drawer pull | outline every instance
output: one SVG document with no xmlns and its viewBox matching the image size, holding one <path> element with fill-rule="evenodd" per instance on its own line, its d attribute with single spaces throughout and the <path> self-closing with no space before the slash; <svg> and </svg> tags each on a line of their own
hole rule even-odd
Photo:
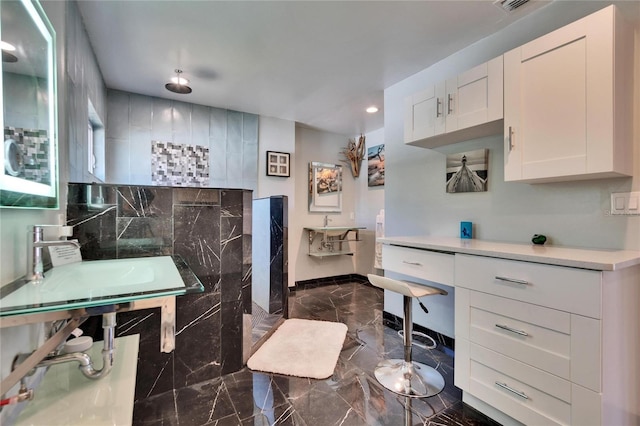
<svg viewBox="0 0 640 426">
<path fill-rule="evenodd" d="M 422 263 L 418 262 L 416 262 L 404 261 L 403 259 L 402 263 L 415 266 L 423 266 Z"/>
<path fill-rule="evenodd" d="M 518 396 L 524 399 L 529 399 L 529 397 L 524 393 L 520 391 L 518 391 L 512 388 L 505 383 L 500 382 L 496 381 L 495 384 L 500 387 L 508 391 L 513 393 Z"/>
<path fill-rule="evenodd" d="M 521 285 L 529 285 L 530 283 L 528 281 L 517 279 L 500 276 L 495 276 L 495 279 L 501 281 L 518 284 Z"/>
<path fill-rule="evenodd" d="M 505 325 L 499 324 L 495 324 L 495 327 L 514 333 L 523 336 L 529 336 L 528 333 L 522 330 L 515 329 Z"/>
</svg>

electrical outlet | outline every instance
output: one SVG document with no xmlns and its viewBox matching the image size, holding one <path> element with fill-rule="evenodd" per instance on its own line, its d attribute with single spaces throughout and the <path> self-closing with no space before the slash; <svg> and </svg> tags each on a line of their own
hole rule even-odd
<svg viewBox="0 0 640 426">
<path fill-rule="evenodd" d="M 624 193 L 611 193 L 611 215 L 640 215 L 640 192 L 628 192 Z"/>
</svg>

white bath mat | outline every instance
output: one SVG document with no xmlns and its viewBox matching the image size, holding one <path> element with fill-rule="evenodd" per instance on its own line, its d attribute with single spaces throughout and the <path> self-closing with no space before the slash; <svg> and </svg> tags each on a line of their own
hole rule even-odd
<svg viewBox="0 0 640 426">
<path fill-rule="evenodd" d="M 260 371 L 307 378 L 324 379 L 330 377 L 333 373 L 346 336 L 347 328 L 345 324 L 333 322 L 299 319 L 287 319 L 271 336 L 248 360 L 247 365 L 250 369 Z"/>
</svg>

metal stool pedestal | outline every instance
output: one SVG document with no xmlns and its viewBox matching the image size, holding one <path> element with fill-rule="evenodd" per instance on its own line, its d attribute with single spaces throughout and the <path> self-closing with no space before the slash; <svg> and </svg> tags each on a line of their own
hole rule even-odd
<svg viewBox="0 0 640 426">
<path fill-rule="evenodd" d="M 375 377 L 383 386 L 391 391 L 404 396 L 417 398 L 433 396 L 441 392 L 445 385 L 443 376 L 435 369 L 422 363 L 412 361 L 412 331 L 413 327 L 412 316 L 412 297 L 419 297 L 438 294 L 447 295 L 446 291 L 433 287 L 400 281 L 374 275 L 369 275 L 369 281 L 375 286 L 403 294 L 403 301 L 404 317 L 403 321 L 404 359 L 390 359 L 381 361 L 374 370 Z"/>
</svg>

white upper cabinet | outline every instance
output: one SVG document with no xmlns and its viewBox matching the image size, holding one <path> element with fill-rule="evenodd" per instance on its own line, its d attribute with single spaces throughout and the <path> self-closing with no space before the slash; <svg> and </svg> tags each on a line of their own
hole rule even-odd
<svg viewBox="0 0 640 426">
<path fill-rule="evenodd" d="M 624 22 L 614 5 L 604 9 L 508 52 L 504 56 L 504 137 L 505 181 L 545 182 L 623 176 L 631 176 L 633 166 L 632 146 L 633 106 L 633 34 Z"/>
<path fill-rule="evenodd" d="M 426 90 L 407 97 L 405 101 L 405 126 L 404 141 L 408 144 L 429 148 L 450 144 L 502 132 L 503 104 L 503 57 L 499 56 L 447 80 L 439 82 Z"/>
<path fill-rule="evenodd" d="M 432 86 L 405 99 L 405 129 L 404 134 L 405 142 L 432 137 L 444 133 L 445 129 L 445 119 L 443 99 L 444 98 L 445 84 L 443 82 L 437 86 Z"/>
</svg>

